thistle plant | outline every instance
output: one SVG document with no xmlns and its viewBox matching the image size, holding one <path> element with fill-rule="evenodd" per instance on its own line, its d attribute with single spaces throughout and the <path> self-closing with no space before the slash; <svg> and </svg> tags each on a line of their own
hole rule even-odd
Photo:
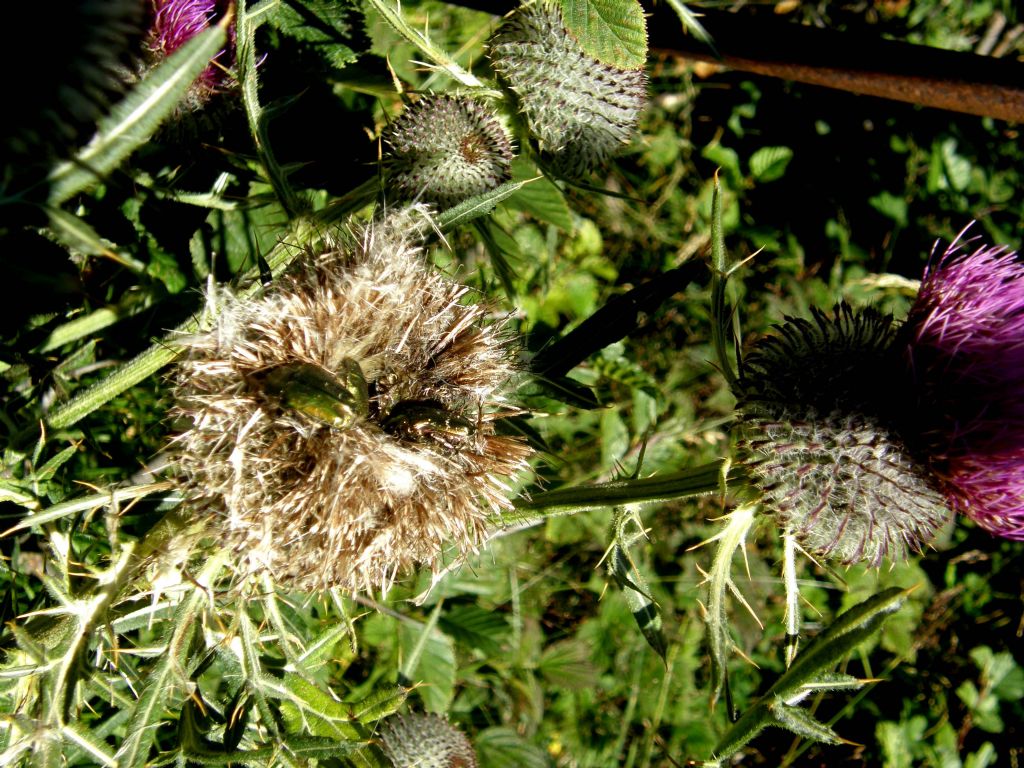
<svg viewBox="0 0 1024 768">
<path fill-rule="evenodd" d="M 384 158 L 387 194 L 394 200 L 419 200 L 449 208 L 471 197 L 490 192 L 509 179 L 513 154 L 511 141 L 492 110 L 467 98 L 440 95 L 424 97 L 410 105 L 384 132 L 382 137 L 389 148 Z"/>
<path fill-rule="evenodd" d="M 647 79 L 643 69 L 626 69 L 602 62 L 587 54 L 566 27 L 558 4 L 546 0 L 524 5 L 507 17 L 489 42 L 488 54 L 502 84 L 512 93 L 542 154 L 549 158 L 555 170 L 571 178 L 583 177 L 623 150 L 636 133 L 640 114 L 646 102 Z"/>
<path fill-rule="evenodd" d="M 3 383 L 0 527 L 0 765 L 328 765 L 351 768 L 585 765 L 733 765 L 750 744 L 760 764 L 999 765 L 1023 715 L 1015 622 L 1019 541 L 1024 535 L 1020 390 L 1024 270 L 1013 252 L 960 239 L 935 250 L 920 286 L 891 270 L 928 251 L 922 236 L 970 207 L 992 211 L 985 230 L 1007 240 L 1024 208 L 1007 190 L 1019 182 L 1012 128 L 937 124 L 938 113 L 922 114 L 919 137 L 900 134 L 918 115 L 871 123 L 892 154 L 850 142 L 850 116 L 817 99 L 812 117 L 787 105 L 798 89 L 734 88 L 740 75 L 696 75 L 659 52 L 648 107 L 646 18 L 666 7 L 629 0 L 534 1 L 503 18 L 437 4 L 159 0 L 134 41 L 100 29 L 87 45 L 106 69 L 125 44 L 147 59 L 117 105 L 83 105 L 93 139 L 53 169 L 20 165 L 44 142 L 19 136 L 0 206 L 22 309 L 6 318 L 0 374 Z M 846 179 L 827 190 L 858 221 L 906 220 L 882 247 L 860 241 L 865 225 L 808 220 L 806 171 L 828 148 L 860 160 L 882 195 L 856 200 Z M 175 131 L 183 111 L 230 87 L 240 120 L 215 131 Z M 743 287 L 724 248 L 767 248 Z M 142 16 L 140 6 L 85 4 L 88 19 Z M 843 242 L 838 256 L 802 245 L 809 230 Z M 595 175 L 628 146 L 632 155 L 600 186 Z M 366 181 L 322 171 L 340 157 Z M 694 33 L 694 15 L 676 1 L 668 4 Z M 808 745 L 864 742 L 863 752 Z M 905 171 L 928 166 L 928 190 Z M 923 681 L 920 688 L 889 683 L 890 675 Z M 604 205 L 603 187 L 629 193 Z"/>
<path fill-rule="evenodd" d="M 792 319 L 777 329 L 777 334 L 759 342 L 743 359 L 738 391 L 743 437 L 741 447 L 768 509 L 781 529 L 795 534 L 799 543 L 810 552 L 848 564 L 865 562 L 877 567 L 887 558 L 896 562 L 928 545 L 951 515 L 938 482 L 921 459 L 915 456 L 896 426 L 899 401 L 885 372 L 890 367 L 896 327 L 892 319 L 870 310 L 858 312 L 842 304 L 831 317 L 817 311 L 811 321 Z"/>
<path fill-rule="evenodd" d="M 1024 502 L 1024 412 L 1015 393 L 1024 376 L 1024 365 L 1015 355 L 1022 337 L 1023 269 L 1010 249 L 981 247 L 966 256 L 956 241 L 927 268 L 916 302 L 903 326 L 873 311 L 838 307 L 833 318 L 816 312 L 813 321 L 789 320 L 774 336 L 759 343 L 744 359 L 738 388 L 749 464 L 776 521 L 813 552 L 848 563 L 867 562 L 876 566 L 886 557 L 897 560 L 929 543 L 955 509 L 963 512 L 996 535 L 1020 539 Z"/>
<path fill-rule="evenodd" d="M 414 209 L 371 225 L 348 242 L 308 256 L 262 298 L 253 301 L 218 295 L 219 315 L 211 331 L 185 339 L 188 352 L 177 370 L 177 415 L 191 425 L 173 444 L 190 511 L 209 521 L 207 532 L 235 554 L 239 575 L 268 574 L 276 584 L 299 590 L 385 590 L 414 564 L 436 565 L 449 544 L 464 554 L 479 544 L 489 515 L 509 508 L 510 478 L 526 469 L 530 449 L 518 439 L 493 433 L 504 408 L 502 392 L 515 374 L 514 345 L 500 322 L 487 322 L 490 307 L 470 301 L 470 291 L 427 266 L 414 234 L 422 224 Z"/>
</svg>

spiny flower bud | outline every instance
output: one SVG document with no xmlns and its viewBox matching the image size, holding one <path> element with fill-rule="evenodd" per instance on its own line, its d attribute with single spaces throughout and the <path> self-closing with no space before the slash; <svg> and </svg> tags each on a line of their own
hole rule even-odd
<svg viewBox="0 0 1024 768">
<path fill-rule="evenodd" d="M 390 148 L 384 159 L 389 193 L 399 200 L 421 200 L 447 209 L 473 196 L 488 192 L 508 180 L 513 151 L 509 137 L 490 109 L 466 98 L 441 95 L 425 97 L 411 105 L 383 132 L 382 137 Z"/>
<path fill-rule="evenodd" d="M 485 323 L 490 308 L 467 301 L 470 291 L 429 267 L 412 235 L 422 223 L 407 212 L 368 227 L 354 241 L 310 257 L 256 300 L 222 297 L 223 307 L 211 331 L 185 340 L 189 352 L 177 370 L 177 415 L 191 424 L 174 445 L 187 501 L 198 515 L 208 519 L 207 531 L 235 553 L 240 576 L 266 572 L 281 586 L 303 590 L 388 588 L 398 575 L 419 563 L 436 564 L 447 545 L 467 553 L 480 541 L 488 515 L 510 507 L 508 478 L 526 469 L 530 449 L 518 439 L 494 434 L 494 421 L 501 417 L 502 389 L 514 375 L 512 342 L 499 323 Z"/>
<path fill-rule="evenodd" d="M 1015 252 L 1003 247 L 980 247 L 968 255 L 961 253 L 960 237 L 927 268 L 919 293 L 899 340 L 906 374 L 914 386 L 914 425 L 953 504 L 989 531 L 1003 537 L 1024 540 L 1024 269 Z"/>
<path fill-rule="evenodd" d="M 478 764 L 473 746 L 464 734 L 440 716 L 431 714 L 414 714 L 407 716 L 399 715 L 388 720 L 383 729 L 381 737 L 385 754 L 395 768 L 476 768 Z"/>
<path fill-rule="evenodd" d="M 807 550 L 848 563 L 865 562 L 877 566 L 886 556 L 896 561 L 928 544 L 951 515 L 935 477 L 910 450 L 895 426 L 888 389 L 900 387 L 888 374 L 894 372 L 890 350 L 896 330 L 892 320 L 873 311 L 856 312 L 842 304 L 831 318 L 816 311 L 812 321 L 790 318 L 775 335 L 762 340 L 744 357 L 737 396 L 742 420 L 741 446 L 748 454 L 750 471 L 764 494 L 765 504 L 782 528 L 792 532 Z"/>
<path fill-rule="evenodd" d="M 506 18 L 489 43 L 488 50 L 493 67 L 506 87 L 513 92 L 525 116 L 530 132 L 536 139 L 542 152 L 549 156 L 555 169 L 569 177 L 578 178 L 603 165 L 622 150 L 636 132 L 640 114 L 646 102 L 647 78 L 642 70 L 622 69 L 600 62 L 585 53 L 579 43 L 565 27 L 560 9 L 555 3 L 541 0 L 518 9 Z"/>
</svg>

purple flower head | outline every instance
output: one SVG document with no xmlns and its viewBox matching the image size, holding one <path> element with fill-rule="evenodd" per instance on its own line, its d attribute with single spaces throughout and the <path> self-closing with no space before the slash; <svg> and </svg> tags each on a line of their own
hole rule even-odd
<svg viewBox="0 0 1024 768">
<path fill-rule="evenodd" d="M 1009 248 L 980 246 L 967 255 L 963 247 L 974 240 L 962 240 L 962 231 L 948 249 L 929 264 L 904 329 L 904 360 L 914 388 L 923 441 L 933 471 L 941 479 L 952 504 L 995 535 L 1024 541 L 1024 266 Z"/>
<path fill-rule="evenodd" d="M 147 45 L 150 51 L 159 59 L 169 56 L 187 42 L 210 26 L 229 6 L 228 0 L 152 0 L 152 20 Z M 228 51 L 221 51 L 197 79 L 193 86 L 196 100 L 202 102 L 231 80 L 224 67 L 230 66 L 234 46 L 233 38 L 229 48 L 232 54 L 225 56 Z"/>
</svg>

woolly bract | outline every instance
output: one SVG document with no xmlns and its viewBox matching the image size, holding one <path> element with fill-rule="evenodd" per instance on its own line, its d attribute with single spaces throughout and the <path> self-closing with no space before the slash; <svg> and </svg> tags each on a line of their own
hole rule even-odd
<svg viewBox="0 0 1024 768">
<path fill-rule="evenodd" d="M 517 439 L 493 434 L 503 388 L 513 375 L 512 348 L 499 323 L 485 324 L 488 307 L 471 303 L 469 290 L 428 267 L 419 248 L 402 232 L 419 231 L 409 215 L 367 228 L 355 241 L 307 259 L 299 269 L 279 280 L 264 297 L 249 301 L 226 296 L 213 330 L 187 340 L 188 354 L 177 370 L 177 412 L 193 425 L 174 443 L 190 507 L 209 520 L 208 530 L 234 552 L 241 574 L 268 573 L 278 584 L 303 590 L 387 588 L 397 576 L 419 562 L 434 565 L 449 541 L 463 553 L 479 543 L 487 515 L 509 508 L 507 478 L 524 469 L 530 450 Z M 267 373 L 288 366 L 315 366 L 318 371 L 338 372 L 356 364 L 368 383 L 369 405 L 349 426 L 340 429 L 297 409 L 266 387 Z M 396 407 L 412 403 L 429 413 L 443 413 L 467 429 L 431 432 L 429 420 L 385 430 Z"/>
<path fill-rule="evenodd" d="M 428 96 L 410 105 L 381 135 L 389 147 L 384 159 L 388 193 L 396 200 L 418 200 L 437 204 L 443 208 L 451 207 L 473 196 L 488 192 L 508 180 L 513 152 L 509 138 L 491 110 L 466 98 L 443 96 Z"/>
<path fill-rule="evenodd" d="M 790 319 L 776 330 L 776 334 L 761 340 L 744 358 L 737 395 L 741 417 L 741 444 L 754 480 L 763 492 L 765 506 L 781 527 L 794 533 L 806 550 L 847 563 L 863 562 L 878 566 L 886 557 L 897 561 L 929 544 L 951 516 L 937 478 L 910 448 L 895 423 L 900 383 L 890 353 L 896 329 L 892 319 L 871 310 L 856 312 L 842 304 L 831 318 L 817 311 L 812 320 Z"/>
<path fill-rule="evenodd" d="M 381 732 L 384 752 L 395 768 L 476 768 L 477 762 L 474 748 L 465 735 L 442 717 L 432 714 L 414 714 L 406 716 L 401 715 L 388 719 Z"/>
<path fill-rule="evenodd" d="M 647 78 L 643 70 L 621 69 L 601 62 L 586 54 L 578 42 L 565 27 L 560 9 L 555 3 L 542 0 L 518 9 L 506 18 L 488 44 L 488 55 L 503 84 L 513 92 L 525 116 L 529 130 L 557 170 L 571 177 L 580 177 L 601 166 L 624 149 L 636 132 L 640 114 L 646 103 Z"/>
</svg>

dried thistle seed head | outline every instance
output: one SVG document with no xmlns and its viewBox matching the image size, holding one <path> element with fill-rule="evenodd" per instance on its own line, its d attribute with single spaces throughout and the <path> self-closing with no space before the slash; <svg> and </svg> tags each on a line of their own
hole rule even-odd
<svg viewBox="0 0 1024 768">
<path fill-rule="evenodd" d="M 888 389 L 900 386 L 891 351 L 895 330 L 892 319 L 870 310 L 855 312 L 843 304 L 832 317 L 816 311 L 812 321 L 789 319 L 774 335 L 759 342 L 745 357 L 737 393 L 741 418 L 741 448 L 746 453 L 752 475 L 763 492 L 765 504 L 780 526 L 793 532 L 809 551 L 847 563 L 864 562 L 876 566 L 886 557 L 896 561 L 928 544 L 951 516 L 936 479 L 908 447 L 894 425 Z"/>
<path fill-rule="evenodd" d="M 418 229 L 408 216 L 371 226 L 354 241 L 307 261 L 259 299 L 226 298 L 213 330 L 187 340 L 188 353 L 177 372 L 177 413 L 192 424 L 174 443 L 189 504 L 209 517 L 208 530 L 236 553 L 240 574 L 268 573 L 282 586 L 303 590 L 387 588 L 397 576 L 416 564 L 434 564 L 448 544 L 468 552 L 479 542 L 488 515 L 509 507 L 507 479 L 525 469 L 530 450 L 522 441 L 493 433 L 505 386 L 513 376 L 513 346 L 501 323 L 486 323 L 488 307 L 469 302 L 469 290 L 428 267 L 408 232 Z"/>
<path fill-rule="evenodd" d="M 907 377 L 913 382 L 916 399 L 912 425 L 929 455 L 931 467 L 943 480 L 945 490 L 956 507 L 995 535 L 1024 541 L 1024 266 L 1015 253 L 1004 247 L 980 247 L 969 254 L 963 254 L 959 236 L 928 268 L 900 339 Z"/>
<path fill-rule="evenodd" d="M 509 137 L 490 108 L 466 98 L 446 96 L 427 96 L 409 106 L 381 135 L 389 148 L 384 159 L 388 192 L 399 200 L 419 199 L 446 208 L 496 188 L 508 180 L 513 152 Z"/>
<path fill-rule="evenodd" d="M 430 714 L 414 714 L 406 716 L 400 715 L 390 718 L 385 724 L 381 733 L 384 752 L 395 768 L 474 768 L 478 765 L 474 749 L 466 736 L 441 716 Z"/>
<path fill-rule="evenodd" d="M 647 77 L 642 70 L 621 69 L 601 62 L 586 54 L 579 43 L 565 27 L 561 11 L 557 3 L 542 0 L 521 7 L 507 17 L 488 44 L 488 55 L 503 84 L 513 92 L 524 114 L 530 131 L 557 171 L 571 178 L 578 178 L 607 163 L 609 159 L 623 150 L 636 132 L 640 114 L 647 102 Z"/>
</svg>

